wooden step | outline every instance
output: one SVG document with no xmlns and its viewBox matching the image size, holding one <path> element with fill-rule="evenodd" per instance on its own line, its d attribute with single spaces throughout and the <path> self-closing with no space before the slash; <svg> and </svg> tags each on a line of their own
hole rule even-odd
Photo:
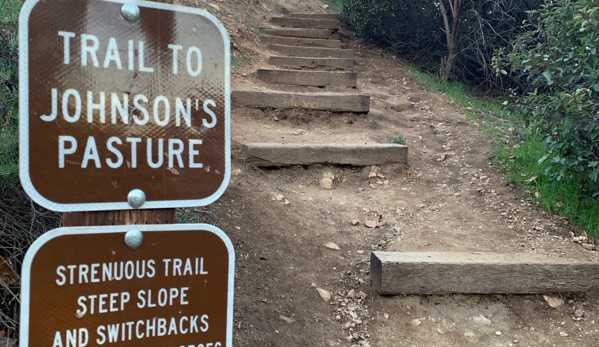
<svg viewBox="0 0 599 347">
<path fill-rule="evenodd" d="M 529 254 L 510 253 L 506 254 L 475 252 L 373 252 L 371 256 L 370 273 L 371 282 L 378 293 L 383 295 L 394 294 L 444 294 L 448 293 L 487 294 L 499 293 L 522 294 L 556 292 L 573 292 L 586 291 L 599 286 L 599 263 L 575 263 L 560 259 L 533 256 Z"/>
<path fill-rule="evenodd" d="M 314 19 L 306 18 L 280 17 L 271 17 L 270 23 L 284 27 L 306 28 L 313 29 L 339 29 L 341 23 L 337 20 Z"/>
<path fill-rule="evenodd" d="M 269 64 L 279 67 L 288 68 L 306 68 L 311 69 L 332 70 L 336 69 L 345 70 L 352 70 L 354 65 L 354 59 L 342 58 L 321 58 L 299 57 L 275 56 L 269 56 Z"/>
<path fill-rule="evenodd" d="M 283 70 L 257 69 L 257 78 L 262 81 L 269 83 L 280 83 L 305 86 L 313 86 L 324 87 L 328 86 L 341 87 L 357 87 L 357 73 L 353 72 L 319 71 L 291 70 Z"/>
<path fill-rule="evenodd" d="M 298 108 L 336 112 L 368 113 L 370 109 L 370 96 L 363 94 L 318 93 L 302 93 L 269 91 L 232 91 L 232 102 L 234 107 L 248 107 L 262 109 L 287 109 Z"/>
<path fill-rule="evenodd" d="M 339 39 L 339 35 L 337 30 L 331 29 L 303 29 L 281 28 L 260 28 L 260 32 L 264 34 L 276 36 L 293 37 L 313 38 L 318 39 Z"/>
<path fill-rule="evenodd" d="M 260 37 L 263 42 L 277 44 L 292 46 L 324 47 L 327 48 L 341 48 L 341 41 L 339 40 L 313 39 L 309 38 L 304 38 L 284 37 L 278 36 L 264 35 Z"/>
<path fill-rule="evenodd" d="M 341 13 L 291 13 L 288 17 L 301 18 L 317 19 L 332 20 L 339 20 L 341 17 Z"/>
<path fill-rule="evenodd" d="M 290 46 L 286 45 L 269 44 L 268 49 L 275 51 L 279 53 L 287 56 L 304 57 L 318 57 L 325 58 L 323 57 L 342 58 L 353 58 L 353 51 L 350 49 L 337 49 L 331 48 L 309 47 Z"/>
<path fill-rule="evenodd" d="M 246 162 L 251 165 L 259 167 L 273 167 L 299 165 L 332 164 L 339 165 L 367 166 L 372 165 L 382 165 L 396 163 L 407 163 L 408 151 L 408 146 L 393 144 L 303 144 L 257 143 L 251 143 L 246 146 Z"/>
</svg>

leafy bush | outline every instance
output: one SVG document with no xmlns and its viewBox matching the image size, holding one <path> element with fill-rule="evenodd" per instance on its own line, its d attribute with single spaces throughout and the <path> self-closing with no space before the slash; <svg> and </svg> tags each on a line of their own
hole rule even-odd
<svg viewBox="0 0 599 347">
<path fill-rule="evenodd" d="M 540 9 L 530 12 L 531 18 L 528 31 L 516 38 L 508 54 L 500 50 L 495 60 L 495 68 L 497 72 L 523 78 L 529 91 L 523 95 L 515 95 L 512 104 L 513 109 L 526 116 L 527 125 L 545 135 L 546 152 L 539 161 L 548 163 L 545 172 L 551 175 L 554 180 L 581 175 L 596 183 L 599 178 L 599 59 L 597 52 L 599 44 L 599 0 L 555 0 L 544 5 Z"/>
</svg>

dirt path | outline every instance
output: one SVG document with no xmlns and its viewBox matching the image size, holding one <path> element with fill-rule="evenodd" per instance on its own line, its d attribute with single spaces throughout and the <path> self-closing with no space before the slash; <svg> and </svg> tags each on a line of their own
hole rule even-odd
<svg viewBox="0 0 599 347">
<path fill-rule="evenodd" d="M 553 295 L 564 300 L 563 305 L 553 309 L 542 296 L 464 295 L 382 297 L 375 294 L 369 284 L 369 255 L 372 250 L 407 251 L 482 251 L 531 253 L 576 261 L 599 261 L 598 254 L 570 241 L 575 228 L 559 218 L 549 216 L 531 203 L 494 170 L 486 156 L 491 141 L 480 132 L 478 123 L 468 119 L 461 110 L 444 97 L 428 93 L 408 78 L 399 62 L 353 40 L 349 45 L 355 52 L 359 86 L 357 91 L 372 95 L 372 111 L 368 114 L 333 114 L 329 112 L 237 110 L 232 114 L 233 174 L 229 188 L 219 202 L 197 213 L 205 219 L 218 225 L 230 235 L 237 252 L 234 346 L 595 346 L 599 345 L 599 294 Z M 410 148 L 408 167 L 395 165 L 378 168 L 378 176 L 369 178 L 373 168 L 315 166 L 262 170 L 245 165 L 242 144 L 249 142 L 344 142 L 350 140 L 389 143 L 389 138 L 402 135 Z M 234 43 L 251 58 L 251 63 L 234 69 L 233 89 L 265 89 L 271 87 L 256 80 L 252 72 L 265 66 L 269 53 L 246 26 L 265 26 L 269 16 L 280 15 L 280 10 L 325 12 L 320 1 L 239 1 L 217 2 L 219 16 L 232 34 Z M 332 190 L 320 188 L 320 179 L 335 176 Z M 366 220 L 384 220 L 384 225 L 374 229 L 363 226 Z M 328 290 L 333 297 L 327 303 L 318 295 L 317 288 Z M 323 245 L 334 242 L 341 250 L 332 250 Z"/>
</svg>

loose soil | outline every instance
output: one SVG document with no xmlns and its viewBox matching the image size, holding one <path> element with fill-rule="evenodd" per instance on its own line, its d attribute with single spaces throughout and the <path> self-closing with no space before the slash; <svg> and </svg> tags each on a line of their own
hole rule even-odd
<svg viewBox="0 0 599 347">
<path fill-rule="evenodd" d="M 491 146 L 489 138 L 482 134 L 478 122 L 467 118 L 462 109 L 443 96 L 428 93 L 407 75 L 399 60 L 353 39 L 345 43 L 355 51 L 359 88 L 348 91 L 371 94 L 373 107 L 369 114 L 344 114 L 299 110 L 270 110 L 234 109 L 232 113 L 233 173 L 229 187 L 221 199 L 210 207 L 196 209 L 196 216 L 223 229 L 232 239 L 236 252 L 234 346 L 595 346 L 599 345 L 599 296 L 597 292 L 582 294 L 552 294 L 564 300 L 564 305 L 552 308 L 542 295 L 496 295 L 378 296 L 369 285 L 369 257 L 372 250 L 403 251 L 480 251 L 528 253 L 577 261 L 599 261 L 599 252 L 586 249 L 570 239 L 580 231 L 563 219 L 549 215 L 529 201 L 526 195 L 507 183 L 492 166 L 486 154 Z M 255 79 L 257 68 L 272 68 L 266 61 L 271 54 L 259 40 L 259 27 L 269 26 L 269 17 L 290 12 L 327 12 L 320 0 L 234 0 L 217 2 L 182 2 L 186 5 L 204 8 L 217 16 L 226 26 L 231 36 L 233 48 L 233 89 L 270 89 L 282 91 L 328 91 L 332 89 L 267 85 Z M 410 149 L 408 166 L 393 165 L 376 168 L 317 166 L 262 170 L 247 166 L 244 161 L 243 145 L 252 142 L 309 142 L 386 143 L 400 135 L 404 137 Z M 320 179 L 334 176 L 332 189 L 321 189 Z M 382 227 L 368 228 L 363 224 L 367 219 L 385 222 Z M 316 288 L 328 290 L 333 297 L 325 303 Z M 333 242 L 340 250 L 329 249 L 323 245 Z M 369 179 L 371 171 L 379 174 Z"/>
</svg>

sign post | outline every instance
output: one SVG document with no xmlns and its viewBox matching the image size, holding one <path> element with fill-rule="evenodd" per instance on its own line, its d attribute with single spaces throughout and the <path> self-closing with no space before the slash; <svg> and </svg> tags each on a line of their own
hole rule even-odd
<svg viewBox="0 0 599 347">
<path fill-rule="evenodd" d="M 175 207 L 192 207 L 209 205 L 221 196 L 228 185 L 230 174 L 230 42 L 225 29 L 215 17 L 205 11 L 155 2 L 112 0 L 27 0 L 22 7 L 19 24 L 20 40 L 20 177 L 24 189 L 33 200 L 51 210 L 63 212 L 63 225 L 89 225 L 139 224 L 143 225 L 63 228 L 45 233 L 31 246 L 25 258 L 22 273 L 20 347 L 78 347 L 116 345 L 125 347 L 160 346 L 230 347 L 232 343 L 234 252 L 229 238 L 216 227 L 199 224 L 174 224 Z"/>
<path fill-rule="evenodd" d="M 114 226 L 56 229 L 41 236 L 29 249 L 23 264 L 21 303 L 21 347 L 77 347 L 115 345 L 124 347 L 161 346 L 228 347 L 232 345 L 234 258 L 233 246 L 227 236 L 214 226 L 198 224 L 180 224 L 176 225 L 132 226 Z"/>
</svg>

